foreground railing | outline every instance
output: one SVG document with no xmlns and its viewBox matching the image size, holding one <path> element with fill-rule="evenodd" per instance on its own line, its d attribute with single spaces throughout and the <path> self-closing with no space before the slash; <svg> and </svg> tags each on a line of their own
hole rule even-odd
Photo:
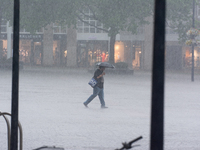
<svg viewBox="0 0 200 150">
<path fill-rule="evenodd" d="M 6 112 L 0 112 L 0 116 L 4 116 L 2 117 L 5 119 L 7 127 L 7 134 L 8 146 L 8 150 L 10 150 L 10 141 L 11 133 L 11 129 L 9 121 L 6 116 L 6 115 L 10 116 L 12 115 Z M 24 149 L 23 148 L 23 136 L 22 127 L 19 121 L 18 120 L 18 124 L 20 136 L 20 150 Z"/>
</svg>

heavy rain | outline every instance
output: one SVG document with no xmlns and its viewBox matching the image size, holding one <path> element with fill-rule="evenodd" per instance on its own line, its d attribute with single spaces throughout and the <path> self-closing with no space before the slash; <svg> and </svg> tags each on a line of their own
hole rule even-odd
<svg viewBox="0 0 200 150">
<path fill-rule="evenodd" d="M 13 60 L 16 51 L 19 55 L 19 63 L 18 116 L 21 128 L 18 133 L 18 150 L 31 150 L 108 150 L 121 149 L 122 145 L 142 136 L 142 138 L 131 145 L 134 150 L 147 150 L 151 148 L 152 107 L 153 61 L 155 24 L 155 5 L 158 0 L 48 0 L 20 0 L 20 9 L 19 48 L 14 47 L 14 4 L 18 0 L 0 0 L 0 150 L 10 149 L 10 131 L 7 125 L 11 124 L 11 118 L 13 98 Z M 160 48 L 164 50 L 164 82 L 164 123 L 163 146 L 165 150 L 198 150 L 200 146 L 200 118 L 200 105 L 199 101 L 200 77 L 200 5 L 199 0 L 166 0 L 166 18 L 162 18 L 165 22 L 165 45 Z M 88 83 L 93 77 L 98 83 L 92 88 Z M 155 115 L 162 116 L 160 113 Z"/>
</svg>

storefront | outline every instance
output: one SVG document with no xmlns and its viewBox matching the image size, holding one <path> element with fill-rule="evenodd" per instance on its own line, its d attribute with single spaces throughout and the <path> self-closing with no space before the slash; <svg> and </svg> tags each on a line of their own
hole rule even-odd
<svg viewBox="0 0 200 150">
<path fill-rule="evenodd" d="M 95 66 L 93 65 L 97 62 L 102 62 L 109 61 L 109 53 L 108 49 L 109 45 L 109 41 L 85 41 L 81 40 L 83 41 L 78 41 L 77 48 L 77 63 L 79 67 L 84 67 Z M 128 63 L 129 67 L 132 68 L 140 68 L 141 64 L 142 48 L 142 42 L 121 41 L 120 41 L 116 41 L 114 48 L 115 48 L 114 57 L 115 63 L 120 62 L 124 62 Z"/>
<path fill-rule="evenodd" d="M 39 34 L 34 35 L 26 34 L 20 34 L 19 52 L 19 60 L 23 62 L 24 62 L 24 64 L 40 65 L 42 64 L 43 52 L 43 35 Z"/>
<path fill-rule="evenodd" d="M 130 68 L 134 68 L 137 69 L 141 68 L 142 62 L 142 52 L 143 42 L 137 41 L 119 41 L 121 42 L 116 42 L 115 45 L 115 62 L 126 62 Z"/>
<path fill-rule="evenodd" d="M 172 45 L 168 44 L 170 45 L 166 45 L 165 54 L 165 68 L 171 70 L 181 70 L 183 66 L 182 63 L 183 63 L 182 60 L 183 56 L 182 58 L 183 55 L 182 46 L 177 44 Z"/>
<path fill-rule="evenodd" d="M 1 59 L 6 60 L 7 58 L 7 35 L 5 34 L 0 34 L 1 35 L 0 39 L 0 43 L 1 49 L 0 50 L 2 51 L 1 54 L 2 54 Z"/>
<path fill-rule="evenodd" d="M 25 64 L 30 65 L 42 65 L 43 63 L 43 47 L 44 46 L 43 39 L 43 35 L 41 34 L 33 34 L 35 35 L 27 34 L 20 34 L 19 51 L 19 60 Z M 66 65 L 67 61 L 67 55 L 66 44 L 67 40 L 66 39 L 66 35 L 62 34 L 64 35 L 54 35 L 53 40 L 54 38 L 53 47 L 53 51 L 54 65 Z M 3 55 L 2 55 L 5 60 L 8 58 L 8 54 L 7 50 L 8 46 L 7 38 L 6 34 L 2 34 L 1 37 L 2 40 L 3 38 Z M 11 52 L 11 56 L 9 57 L 12 57 L 12 49 Z M 11 44 L 12 46 L 12 41 Z"/>
<path fill-rule="evenodd" d="M 66 34 L 54 34 L 53 40 L 54 38 L 53 45 L 53 55 L 54 65 L 57 66 L 66 66 L 67 64 L 67 38 Z"/>
<path fill-rule="evenodd" d="M 103 62 L 108 61 L 109 56 L 108 53 L 108 41 L 97 41 L 93 40 L 89 41 L 85 41 L 81 40 L 82 41 L 78 41 L 77 46 L 77 63 L 78 67 L 84 67 L 95 66 L 93 65 L 97 62 Z"/>
<path fill-rule="evenodd" d="M 191 46 L 185 46 L 187 47 L 183 47 L 183 53 L 184 51 L 183 60 L 183 67 L 187 68 L 192 67 L 192 50 Z M 194 67 L 196 68 L 200 68 L 200 47 L 194 47 Z"/>
</svg>

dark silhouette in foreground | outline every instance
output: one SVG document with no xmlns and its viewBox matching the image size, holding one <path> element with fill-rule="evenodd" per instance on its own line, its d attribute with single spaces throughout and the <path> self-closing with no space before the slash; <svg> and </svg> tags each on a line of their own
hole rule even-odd
<svg viewBox="0 0 200 150">
<path fill-rule="evenodd" d="M 125 142 L 126 143 L 122 143 L 123 147 L 119 149 L 115 149 L 117 150 L 121 150 L 130 149 L 134 147 L 138 146 L 140 145 L 136 145 L 132 146 L 133 143 L 143 138 L 142 136 L 139 137 L 127 143 Z"/>
</svg>

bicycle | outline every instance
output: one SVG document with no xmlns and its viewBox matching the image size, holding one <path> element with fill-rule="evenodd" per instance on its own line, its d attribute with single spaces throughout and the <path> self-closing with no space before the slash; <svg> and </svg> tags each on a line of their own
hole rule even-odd
<svg viewBox="0 0 200 150">
<path fill-rule="evenodd" d="M 139 146 L 139 145 L 132 146 L 133 143 L 137 141 L 142 139 L 144 137 L 141 136 L 127 143 L 125 142 L 126 143 L 122 143 L 123 147 L 119 149 L 114 149 L 117 150 L 123 150 L 130 149 L 134 147 Z"/>
</svg>

